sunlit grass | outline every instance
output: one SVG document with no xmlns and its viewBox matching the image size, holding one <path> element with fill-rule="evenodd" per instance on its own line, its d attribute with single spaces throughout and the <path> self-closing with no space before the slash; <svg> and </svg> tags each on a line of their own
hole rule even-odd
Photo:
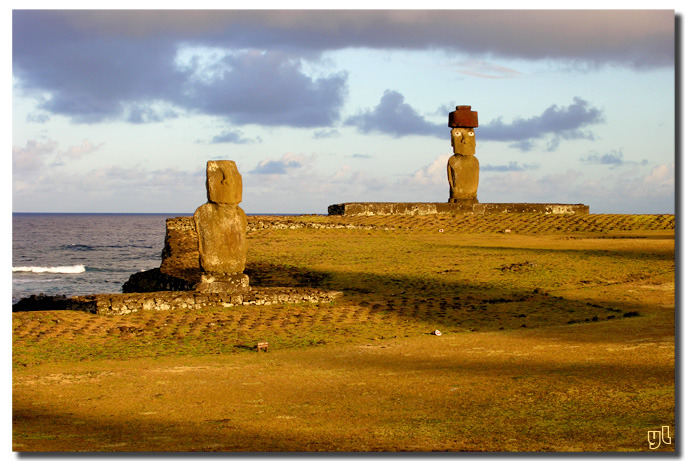
<svg viewBox="0 0 685 461">
<path fill-rule="evenodd" d="M 675 425 L 674 310 L 674 240 L 672 230 L 649 230 L 669 222 L 659 217 L 596 217 L 564 221 L 544 218 L 535 223 L 509 217 L 489 222 L 493 226 L 539 227 L 527 233 L 502 234 L 488 228 L 476 234 L 460 230 L 475 224 L 464 219 L 398 217 L 348 220 L 356 225 L 374 225 L 371 229 L 266 228 L 248 233 L 248 265 L 254 281 L 268 285 L 303 285 L 343 291 L 344 295 L 330 304 L 292 304 L 139 313 L 110 317 L 74 312 L 26 312 L 13 314 L 14 440 L 16 450 L 169 451 L 647 451 L 646 431 Z M 344 218 L 313 217 L 287 218 L 301 223 L 330 224 Z M 254 351 L 257 341 L 269 342 L 267 354 Z M 603 225 L 615 231 L 593 230 Z"/>
</svg>

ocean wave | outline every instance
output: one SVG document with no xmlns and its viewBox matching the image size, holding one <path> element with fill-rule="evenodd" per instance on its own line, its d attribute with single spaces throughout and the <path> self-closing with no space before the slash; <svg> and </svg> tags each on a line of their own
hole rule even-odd
<svg viewBox="0 0 685 461">
<path fill-rule="evenodd" d="M 78 244 L 70 244 L 66 245 L 63 245 L 59 248 L 65 250 L 78 251 L 92 251 L 96 249 L 92 246 L 90 245 Z"/>
<path fill-rule="evenodd" d="M 86 271 L 85 265 L 74 265 L 72 266 L 56 266 L 50 267 L 34 266 L 30 266 L 12 267 L 12 272 L 21 272 L 44 273 L 82 273 Z"/>
</svg>

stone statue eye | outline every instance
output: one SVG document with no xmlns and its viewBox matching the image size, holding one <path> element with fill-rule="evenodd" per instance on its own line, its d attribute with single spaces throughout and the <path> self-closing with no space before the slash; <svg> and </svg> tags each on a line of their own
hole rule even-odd
<svg viewBox="0 0 685 461">
<path fill-rule="evenodd" d="M 473 136 L 475 135 L 474 131 L 469 131 L 468 134 L 469 136 Z"/>
<path fill-rule="evenodd" d="M 463 135 L 462 134 L 462 133 L 457 131 L 457 132 L 454 133 L 454 135 L 458 137 Z"/>
</svg>

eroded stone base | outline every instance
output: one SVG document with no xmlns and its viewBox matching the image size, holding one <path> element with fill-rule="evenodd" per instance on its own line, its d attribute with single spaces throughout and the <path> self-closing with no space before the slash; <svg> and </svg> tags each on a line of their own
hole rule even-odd
<svg viewBox="0 0 685 461">
<path fill-rule="evenodd" d="M 458 201 L 457 203 L 433 202 L 358 202 L 329 205 L 328 210 L 329 215 L 362 216 L 405 215 L 456 214 L 470 213 L 477 214 L 510 213 L 568 214 L 589 214 L 589 206 L 582 204 L 525 203 L 483 203 Z"/>
<path fill-rule="evenodd" d="M 202 293 L 218 293 L 239 294 L 246 293 L 250 291 L 248 275 L 241 273 L 239 274 L 202 274 L 200 283 L 196 286 L 195 290 Z"/>
</svg>

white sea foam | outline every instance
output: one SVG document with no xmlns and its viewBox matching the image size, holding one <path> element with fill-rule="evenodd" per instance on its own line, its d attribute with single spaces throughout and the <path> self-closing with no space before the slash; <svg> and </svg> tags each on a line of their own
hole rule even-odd
<svg viewBox="0 0 685 461">
<path fill-rule="evenodd" d="M 75 265 L 71 266 L 62 266 L 48 267 L 34 266 L 12 267 L 12 272 L 21 272 L 44 273 L 82 273 L 86 271 L 86 270 L 84 265 Z"/>
</svg>

